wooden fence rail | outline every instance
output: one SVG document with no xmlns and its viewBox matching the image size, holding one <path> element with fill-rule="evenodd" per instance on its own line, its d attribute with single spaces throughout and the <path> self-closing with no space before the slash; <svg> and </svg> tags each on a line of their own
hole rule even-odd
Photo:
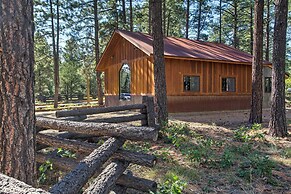
<svg viewBox="0 0 291 194">
<path fill-rule="evenodd" d="M 65 194 L 76 193 L 80 193 L 80 191 L 92 176 L 96 177 L 89 186 L 85 189 L 84 193 L 89 193 L 106 194 L 113 190 L 117 194 L 122 194 L 126 192 L 127 188 L 130 188 L 146 192 L 151 191 L 155 192 L 157 188 L 156 182 L 149 180 L 137 177 L 125 172 L 130 163 L 151 167 L 155 165 L 156 161 L 156 157 L 152 155 L 134 151 L 124 150 L 122 147 L 126 140 L 137 141 L 156 141 L 158 136 L 158 131 L 155 127 L 154 109 L 152 97 L 143 97 L 143 104 L 114 107 L 88 109 L 65 111 L 58 111 L 55 116 L 64 118 L 56 119 L 37 117 L 36 121 L 37 131 L 36 139 L 38 150 L 36 156 L 37 162 L 42 163 L 49 160 L 58 168 L 70 171 L 64 178 L 50 188 L 49 192 L 36 189 L 16 180 L 17 184 L 23 185 L 19 188 L 13 189 L 12 184 L 6 184 L 12 187 L 5 190 L 14 192 L 18 189 L 18 192 L 35 191 L 40 191 L 40 193 L 60 193 Z M 106 119 L 97 119 L 93 122 L 86 119 L 87 115 L 105 113 L 116 111 L 132 110 L 134 109 L 140 109 L 139 114 L 133 116 L 115 117 L 110 120 Z M 75 158 L 66 158 L 60 157 L 55 154 L 44 154 L 40 150 L 47 147 L 61 148 L 88 156 L 78 162 Z M 95 143 L 89 143 L 86 141 L 80 141 L 80 139 L 69 139 L 56 135 L 51 135 L 44 133 L 46 129 L 52 129 L 61 131 L 65 131 L 72 134 L 71 137 L 78 137 L 82 136 L 82 140 L 93 138 L 101 139 L 108 138 L 101 146 Z M 114 124 L 118 122 L 127 122 L 140 119 L 142 126 L 132 126 L 121 124 Z M 15 180 L 0 174 L 0 181 L 11 181 L 15 184 Z M 0 191 L 3 191 L 1 187 L 0 182 Z"/>
</svg>

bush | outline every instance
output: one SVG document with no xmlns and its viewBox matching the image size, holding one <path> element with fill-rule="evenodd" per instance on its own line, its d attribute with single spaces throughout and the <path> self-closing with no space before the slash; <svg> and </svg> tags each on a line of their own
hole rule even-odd
<svg viewBox="0 0 291 194">
<path fill-rule="evenodd" d="M 238 175 L 241 177 L 245 178 L 249 181 L 253 180 L 252 179 L 252 177 L 259 177 L 264 178 L 262 177 L 271 178 L 272 173 L 272 169 L 275 168 L 275 163 L 266 156 L 261 156 L 257 154 L 252 154 L 254 155 L 251 155 L 242 162 L 239 167 L 238 171 Z"/>
<path fill-rule="evenodd" d="M 262 128 L 261 124 L 253 124 L 251 127 L 251 128 L 243 126 L 238 129 L 234 131 L 234 138 L 238 140 L 238 141 L 245 142 L 249 142 L 251 140 L 258 138 L 258 139 L 262 139 L 264 138 L 264 134 L 256 132 L 261 129 L 263 129 Z"/>
<path fill-rule="evenodd" d="M 178 176 L 174 174 L 170 174 L 172 175 L 161 185 L 159 185 L 158 190 L 156 193 L 157 194 L 182 194 L 185 187 L 186 187 L 187 183 L 181 180 L 180 180 Z M 151 192 L 149 193 L 153 194 L 155 193 Z"/>
</svg>

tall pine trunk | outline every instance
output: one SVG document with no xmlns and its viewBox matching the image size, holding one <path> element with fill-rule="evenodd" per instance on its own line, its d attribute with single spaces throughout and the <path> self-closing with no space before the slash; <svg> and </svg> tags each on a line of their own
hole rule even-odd
<svg viewBox="0 0 291 194">
<path fill-rule="evenodd" d="M 235 0 L 234 3 L 234 19 L 233 23 L 234 21 L 233 26 L 234 24 L 233 33 L 233 44 L 234 48 L 239 48 L 239 43 L 237 34 L 238 32 L 238 4 L 237 0 Z"/>
<path fill-rule="evenodd" d="M 57 108 L 58 106 L 59 88 L 59 47 L 58 49 L 59 45 L 59 1 L 57 0 L 57 4 L 56 2 L 57 8 L 57 37 L 55 33 L 54 17 L 53 4 L 52 0 L 50 0 L 50 9 L 51 21 L 52 37 L 53 53 L 54 71 L 54 84 L 55 88 L 54 97 L 54 108 Z"/>
<path fill-rule="evenodd" d="M 167 10 L 166 1 L 168 0 L 162 0 L 163 2 L 162 11 L 163 9 L 163 14 L 162 19 L 163 17 L 162 21 L 163 27 L 162 31 L 163 29 L 164 36 L 168 36 L 168 30 L 166 30 L 167 26 L 167 17 L 166 19 L 167 15 L 166 17 Z M 168 24 L 169 22 L 169 17 L 168 19 Z M 170 15 L 170 12 L 169 13 Z"/>
<path fill-rule="evenodd" d="M 0 105 L 1 112 L 0 117 L 0 167 L 0 171 L 5 174 L 35 186 L 35 175 L 36 171 L 35 164 L 35 127 L 34 104 L 34 82 L 33 67 L 34 63 L 33 30 L 33 0 L 20 1 L 2 0 L 0 3 L 0 16 L 1 20 L 0 27 L 0 41 L 3 51 L 0 57 L 1 70 L 0 81 L 1 104 Z"/>
<path fill-rule="evenodd" d="M 95 33 L 95 59 L 96 65 L 98 64 L 99 60 L 99 29 L 98 6 L 98 0 L 94 0 L 94 9 Z M 103 89 L 102 85 L 101 72 L 97 71 L 96 73 L 97 83 L 98 102 L 99 106 L 102 106 L 104 104 L 103 99 Z"/>
<path fill-rule="evenodd" d="M 149 1 L 148 15 L 148 34 L 151 35 L 152 33 L 152 11 L 150 6 L 151 6 Z"/>
<path fill-rule="evenodd" d="M 198 14 L 198 18 L 197 33 L 197 40 L 200 40 L 201 28 L 201 24 L 202 10 L 202 1 L 204 0 L 199 0 Z"/>
<path fill-rule="evenodd" d="M 157 110 L 158 116 L 157 120 L 160 125 L 161 125 L 168 121 L 167 103 L 167 99 L 165 71 L 164 49 L 164 45 L 162 27 L 162 0 L 150 0 L 151 7 L 152 13 L 153 38 L 153 46 L 154 68 L 154 74 L 155 90 L 155 94 L 157 106 Z"/>
<path fill-rule="evenodd" d="M 275 0 L 275 20 L 274 33 L 275 35 L 273 41 L 273 61 L 272 76 L 271 109 L 271 116 L 269 124 L 270 129 L 269 134 L 273 136 L 284 137 L 288 135 L 287 129 L 285 107 L 285 69 L 286 47 L 286 36 L 287 22 L 288 4 L 288 0 Z"/>
<path fill-rule="evenodd" d="M 222 0 L 220 0 L 219 9 L 219 43 L 222 43 Z"/>
<path fill-rule="evenodd" d="M 133 32 L 133 11 L 132 4 L 132 0 L 128 1 L 130 2 L 130 31 Z"/>
<path fill-rule="evenodd" d="M 265 56 L 265 60 L 268 61 L 269 61 L 270 45 L 270 19 L 271 21 L 270 14 L 270 0 L 265 1 L 267 2 L 267 11 L 266 15 L 267 13 L 266 18 L 266 38 L 265 45 L 266 43 Z"/>
<path fill-rule="evenodd" d="M 189 37 L 189 25 L 190 11 L 190 0 L 187 0 L 186 15 L 186 39 L 190 38 Z"/>
<path fill-rule="evenodd" d="M 255 4 L 254 25 L 254 35 L 253 52 L 252 73 L 252 88 L 251 105 L 251 109 L 249 121 L 251 123 L 261 123 L 262 121 L 262 112 L 263 96 L 262 83 L 263 51 L 263 16 L 264 4 L 264 0 L 255 0 Z"/>
<path fill-rule="evenodd" d="M 253 15 L 253 0 L 250 0 L 250 53 L 253 53 L 254 36 L 253 35 L 254 32 L 253 27 L 253 18 L 254 20 Z"/>
<path fill-rule="evenodd" d="M 122 0 L 122 8 L 123 20 L 123 24 L 125 27 L 127 22 L 126 17 L 126 9 L 125 0 Z"/>
</svg>

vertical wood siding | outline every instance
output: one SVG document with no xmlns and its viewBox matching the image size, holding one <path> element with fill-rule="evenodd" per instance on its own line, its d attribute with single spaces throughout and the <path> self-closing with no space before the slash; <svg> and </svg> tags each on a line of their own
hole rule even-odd
<svg viewBox="0 0 291 194">
<path fill-rule="evenodd" d="M 242 95 L 250 95 L 251 91 L 251 65 L 219 63 L 217 62 L 200 61 L 177 59 L 170 59 L 168 58 L 165 60 L 166 64 L 166 70 L 167 92 L 168 96 L 194 96 L 205 95 L 224 96 L 231 95 L 235 96 Z M 119 95 L 119 71 L 123 63 L 129 64 L 131 71 L 131 95 L 137 95 L 154 94 L 154 74 L 153 76 L 154 69 L 153 64 L 151 61 L 151 57 L 148 56 L 125 39 L 121 38 L 114 40 L 117 42 L 106 57 L 107 68 L 105 71 L 105 91 L 106 95 Z M 186 75 L 200 76 L 200 92 L 195 92 L 183 91 L 183 76 Z M 236 92 L 222 92 L 221 79 L 224 77 L 236 77 Z"/>
</svg>

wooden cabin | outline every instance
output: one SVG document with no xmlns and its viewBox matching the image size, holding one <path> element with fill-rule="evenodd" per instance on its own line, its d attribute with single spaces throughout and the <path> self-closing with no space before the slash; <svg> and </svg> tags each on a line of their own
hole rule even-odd
<svg viewBox="0 0 291 194">
<path fill-rule="evenodd" d="M 251 96 L 252 55 L 222 44 L 206 42 L 170 37 L 164 38 L 164 52 L 166 72 L 167 95 L 169 112 L 213 111 L 226 110 L 249 109 Z M 101 71 L 105 73 L 105 102 L 106 106 L 112 106 L 139 103 L 141 102 L 141 97 L 145 95 L 154 95 L 154 70 L 153 59 L 152 36 L 137 32 L 131 32 L 118 30 L 114 32 L 96 68 L 97 71 Z M 271 87 L 271 64 L 265 61 L 264 68 L 263 88 L 264 92 L 264 107 L 269 106 Z"/>
</svg>

